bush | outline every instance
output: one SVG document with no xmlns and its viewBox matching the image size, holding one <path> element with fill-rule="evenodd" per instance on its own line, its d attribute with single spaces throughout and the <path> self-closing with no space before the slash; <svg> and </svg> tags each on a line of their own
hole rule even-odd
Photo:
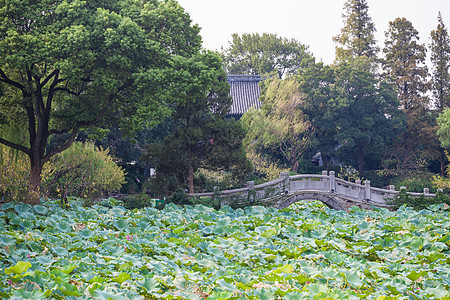
<svg viewBox="0 0 450 300">
<path fill-rule="evenodd" d="M 129 196 L 121 197 L 120 199 L 122 202 L 122 206 L 126 208 L 131 210 L 134 209 L 138 209 L 146 207 L 151 207 L 155 206 L 160 203 L 158 203 L 149 195 L 141 193 L 142 194 L 127 195 Z"/>
<path fill-rule="evenodd" d="M 29 180 L 29 174 L 30 170 L 28 158 L 26 155 L 10 148 L 0 145 L 0 201 L 4 202 L 9 201 L 22 201 L 29 196 L 28 184 Z"/>
<path fill-rule="evenodd" d="M 177 205 L 189 205 L 193 203 L 191 202 L 186 194 L 183 189 L 179 188 L 172 194 L 172 196 L 168 198 L 168 202 L 173 203 Z"/>
<path fill-rule="evenodd" d="M 423 192 L 424 188 L 429 188 L 430 192 L 434 193 L 438 190 L 433 185 L 432 181 L 434 174 L 432 173 L 420 171 L 404 171 L 399 173 L 397 177 L 395 177 L 390 183 L 399 188 L 402 186 L 405 186 L 409 192 Z"/>
<path fill-rule="evenodd" d="M 446 195 L 441 192 L 437 192 L 436 197 L 425 197 L 424 195 L 416 196 L 412 196 L 405 191 L 407 190 L 402 190 L 389 204 L 393 205 L 394 209 L 398 209 L 400 206 L 405 205 L 413 208 L 417 210 L 425 209 L 432 205 L 441 204 L 445 204 L 450 205 L 450 198 Z"/>
<path fill-rule="evenodd" d="M 56 196 L 60 198 L 62 202 L 67 202 L 67 196 L 75 196 L 94 199 L 102 196 L 104 192 L 109 192 L 118 191 L 125 181 L 125 174 L 122 168 L 114 162 L 114 158 L 109 155 L 108 149 L 97 148 L 93 143 L 84 143 L 75 142 L 71 147 L 55 156 L 49 163 L 45 165 L 43 183 L 44 190 L 48 196 Z"/>
</svg>

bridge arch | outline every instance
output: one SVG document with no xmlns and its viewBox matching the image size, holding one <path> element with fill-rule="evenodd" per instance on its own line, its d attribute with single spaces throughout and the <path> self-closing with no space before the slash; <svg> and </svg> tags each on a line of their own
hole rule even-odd
<svg viewBox="0 0 450 300">
<path fill-rule="evenodd" d="M 314 192 L 298 192 L 293 194 L 277 204 L 277 208 L 281 209 L 285 208 L 294 203 L 303 200 L 317 200 L 322 202 L 329 207 L 338 210 L 346 210 L 346 206 L 344 205 L 343 201 L 328 193 Z"/>
</svg>

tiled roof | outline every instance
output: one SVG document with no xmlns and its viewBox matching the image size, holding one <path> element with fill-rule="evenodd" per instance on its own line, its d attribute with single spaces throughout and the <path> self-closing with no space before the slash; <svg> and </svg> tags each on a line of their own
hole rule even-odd
<svg viewBox="0 0 450 300">
<path fill-rule="evenodd" d="M 261 90 L 259 84 L 262 79 L 260 75 L 227 75 L 227 80 L 230 86 L 230 96 L 232 97 L 233 101 L 229 115 L 239 116 L 243 114 L 251 108 L 251 107 L 260 108 L 262 104 L 259 100 Z"/>
</svg>

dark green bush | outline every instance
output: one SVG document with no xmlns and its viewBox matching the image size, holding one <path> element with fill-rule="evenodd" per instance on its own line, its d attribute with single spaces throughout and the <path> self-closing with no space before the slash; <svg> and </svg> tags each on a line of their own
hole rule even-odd
<svg viewBox="0 0 450 300">
<path fill-rule="evenodd" d="M 405 205 L 413 208 L 417 210 L 425 209 L 432 205 L 441 204 L 445 203 L 450 206 L 450 198 L 445 194 L 441 192 L 437 192 L 436 197 L 425 197 L 424 195 L 416 196 L 412 196 L 405 191 L 407 190 L 403 190 L 389 203 L 394 206 L 394 209 L 398 209 L 400 206 Z"/>
<path fill-rule="evenodd" d="M 190 199 L 192 205 L 200 204 L 206 206 L 211 207 L 217 210 L 220 209 L 221 206 L 220 201 L 218 198 L 212 197 L 194 197 Z"/>
<path fill-rule="evenodd" d="M 188 197 L 184 191 L 183 189 L 179 188 L 172 194 L 172 196 L 168 198 L 168 202 L 173 203 L 177 205 L 190 205 L 192 204 Z"/>
<path fill-rule="evenodd" d="M 124 207 L 131 210 L 134 209 L 138 209 L 146 207 L 153 206 L 155 203 L 151 196 L 144 194 L 140 193 L 142 194 L 134 194 L 123 197 L 120 199 L 122 202 Z"/>
<path fill-rule="evenodd" d="M 432 179 L 435 174 L 427 172 L 413 171 L 406 171 L 400 173 L 397 177 L 392 180 L 391 183 L 392 184 L 399 188 L 402 186 L 405 186 L 409 192 L 423 192 L 424 188 L 429 188 L 432 193 L 436 193 L 436 188 L 434 188 L 432 183 Z"/>
</svg>

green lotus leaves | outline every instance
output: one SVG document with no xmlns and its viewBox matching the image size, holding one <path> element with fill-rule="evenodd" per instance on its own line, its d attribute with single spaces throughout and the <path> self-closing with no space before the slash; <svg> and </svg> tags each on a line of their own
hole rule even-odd
<svg viewBox="0 0 450 300">
<path fill-rule="evenodd" d="M 395 213 L 385 210 L 364 211 L 353 207 L 349 213 L 331 210 L 317 201 L 300 202 L 284 210 L 260 207 L 233 210 L 229 207 L 216 210 L 201 205 L 181 207 L 169 205 L 161 211 L 151 208 L 146 208 L 129 213 L 121 207 L 104 203 L 110 207 L 98 205 L 87 208 L 75 199 L 69 210 L 60 209 L 55 202 L 48 201 L 37 207 L 13 204 L 2 207 L 4 222 L 0 222 L 0 275 L 0 297 L 22 299 L 64 298 L 73 299 L 90 297 L 96 299 L 196 299 L 200 297 L 211 299 L 360 299 L 406 299 L 410 296 L 416 299 L 446 299 L 450 293 L 450 254 L 449 213 L 443 208 L 417 212 L 404 207 Z M 10 281 L 19 289 L 11 289 Z"/>
<path fill-rule="evenodd" d="M 26 262 L 20 261 L 14 265 L 9 267 L 4 270 L 6 274 L 21 274 L 25 272 L 32 266 L 30 262 Z"/>
</svg>

